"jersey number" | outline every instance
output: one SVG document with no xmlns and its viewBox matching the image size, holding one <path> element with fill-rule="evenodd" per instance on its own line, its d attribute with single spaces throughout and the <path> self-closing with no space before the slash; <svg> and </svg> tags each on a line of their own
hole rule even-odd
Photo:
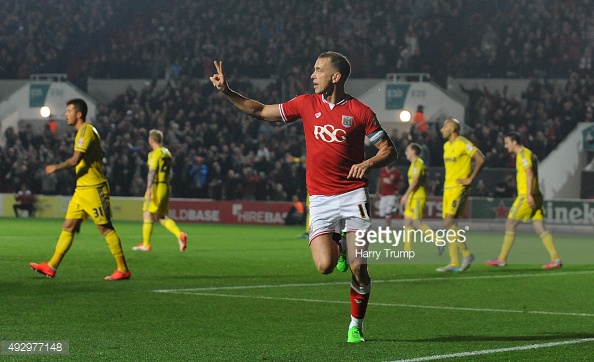
<svg viewBox="0 0 594 362">
<path fill-rule="evenodd" d="M 96 218 L 100 216 L 103 217 L 104 215 L 103 208 L 99 207 L 100 208 L 93 208 L 94 216 Z"/>
<path fill-rule="evenodd" d="M 168 158 L 162 158 L 162 165 L 160 171 L 162 173 L 168 173 L 170 169 L 171 165 L 171 158 L 167 157 Z"/>
</svg>

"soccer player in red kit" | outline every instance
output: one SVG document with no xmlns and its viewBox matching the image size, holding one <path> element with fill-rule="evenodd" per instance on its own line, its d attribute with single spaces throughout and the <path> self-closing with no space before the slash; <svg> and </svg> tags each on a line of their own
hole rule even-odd
<svg viewBox="0 0 594 362">
<path fill-rule="evenodd" d="M 317 58 L 311 76 L 315 94 L 301 95 L 281 104 L 266 105 L 238 94 L 228 87 L 221 62 L 214 61 L 217 72 L 210 79 L 213 85 L 221 92 L 241 111 L 263 121 L 289 123 L 302 119 L 306 144 L 306 179 L 310 203 L 309 242 L 314 263 L 321 274 L 331 274 L 335 268 L 340 256 L 348 259 L 352 276 L 350 296 L 351 304 L 351 319 L 347 341 L 353 343 L 363 342 L 363 322 L 372 285 L 363 251 L 367 250 L 367 243 L 357 242 L 357 232 L 361 235 L 371 228 L 369 205 L 368 181 L 365 176 L 369 170 L 386 166 L 397 158 L 397 151 L 371 109 L 346 93 L 344 87 L 350 72 L 350 64 L 344 55 L 334 52 L 324 52 Z M 369 159 L 364 159 L 364 146 L 365 136 L 378 148 L 377 154 Z M 336 231 L 346 233 L 346 238 L 337 243 L 332 239 Z"/>
<path fill-rule="evenodd" d="M 391 221 L 392 215 L 397 204 L 397 194 L 398 196 L 401 180 L 401 175 L 394 163 L 393 163 L 381 169 L 376 191 L 375 198 L 379 198 L 380 200 L 378 211 L 380 217 L 385 218 L 387 228 L 391 226 Z"/>
</svg>

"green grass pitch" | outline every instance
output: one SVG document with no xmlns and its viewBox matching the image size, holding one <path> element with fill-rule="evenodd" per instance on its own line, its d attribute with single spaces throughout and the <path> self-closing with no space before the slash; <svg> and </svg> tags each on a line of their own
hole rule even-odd
<svg viewBox="0 0 594 362">
<path fill-rule="evenodd" d="M 507 268 L 487 268 L 482 262 L 497 255 L 504 233 L 468 232 L 468 244 L 478 258 L 467 272 L 455 274 L 436 273 L 435 267 L 447 264 L 447 256 L 435 257 L 435 246 L 414 248 L 426 261 L 416 263 L 372 264 L 370 270 L 374 284 L 365 324 L 366 343 L 352 345 L 346 343 L 349 314 L 349 274 L 336 272 L 327 276 L 320 275 L 314 267 L 306 240 L 296 238 L 304 230 L 300 227 L 279 227 L 179 224 L 189 236 L 187 252 L 180 254 L 175 238 L 157 223 L 154 228 L 152 253 L 133 252 L 130 248 L 141 241 L 141 222 L 115 222 L 132 274 L 128 281 L 108 282 L 102 278 L 115 270 L 115 263 L 104 240 L 92 223 L 86 221 L 54 278 L 48 279 L 30 269 L 28 263 L 48 260 L 53 253 L 62 220 L 0 218 L 0 340 L 5 341 L 69 341 L 69 355 L 0 355 L 0 361 L 94 361 L 427 361 L 431 360 L 480 361 L 586 361 L 594 358 L 594 266 L 583 260 L 594 260 L 594 244 L 591 236 L 555 235 L 555 241 L 566 264 L 559 270 L 543 271 L 540 267 L 549 257 L 535 234 L 519 234 Z M 535 263 L 511 263 L 516 260 L 532 255 Z"/>
</svg>

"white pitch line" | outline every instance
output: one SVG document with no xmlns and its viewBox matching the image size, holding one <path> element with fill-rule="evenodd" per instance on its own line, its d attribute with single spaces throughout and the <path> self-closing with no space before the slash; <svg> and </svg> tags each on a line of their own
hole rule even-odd
<svg viewBox="0 0 594 362">
<path fill-rule="evenodd" d="M 544 348 L 566 345 L 594 342 L 594 338 L 587 338 L 583 339 L 580 339 L 546 343 L 540 344 L 534 344 L 522 346 L 485 350 L 481 350 L 469 352 L 465 352 L 431 356 L 391 361 L 389 362 L 417 362 L 437 360 L 451 358 L 474 356 L 497 353 L 506 352 L 530 350 Z"/>
<path fill-rule="evenodd" d="M 395 279 L 391 280 L 373 280 L 373 284 L 384 283 L 426 282 L 446 280 L 450 281 L 461 280 L 494 279 L 502 279 L 513 278 L 532 277 L 555 276 L 590 274 L 594 273 L 594 271 L 564 272 L 556 272 L 551 272 L 534 273 L 520 274 L 490 275 L 476 276 L 444 277 L 422 278 Z M 153 290 L 153 292 L 172 293 L 183 291 L 206 291 L 229 290 L 254 289 L 282 288 L 291 287 L 298 287 L 321 286 L 350 284 L 350 282 L 326 282 L 324 283 L 305 283 L 257 285 L 235 286 L 213 287 L 192 288 L 184 289 L 167 289 Z"/>
<path fill-rule="evenodd" d="M 541 311 L 511 310 L 502 309 L 480 308 L 457 307 L 443 306 L 416 305 L 392 303 L 376 303 L 370 302 L 369 305 L 376 306 L 399 307 L 413 308 L 430 309 L 460 310 L 464 311 L 483 312 L 513 313 L 528 314 L 560 315 L 569 316 L 594 317 L 594 314 L 580 313 L 553 312 Z M 340 304 L 350 304 L 350 301 L 337 301 L 299 298 L 260 296 L 258 296 L 235 294 L 210 293 L 187 291 L 175 291 L 169 293 L 176 294 L 184 294 L 206 296 L 253 299 L 274 300 L 321 303 Z"/>
</svg>

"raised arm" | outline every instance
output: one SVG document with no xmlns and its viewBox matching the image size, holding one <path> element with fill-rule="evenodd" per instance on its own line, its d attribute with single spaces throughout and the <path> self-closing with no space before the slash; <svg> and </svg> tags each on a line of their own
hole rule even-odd
<svg viewBox="0 0 594 362">
<path fill-rule="evenodd" d="M 210 80 L 215 87 L 222 93 L 241 111 L 255 118 L 270 122 L 277 122 L 282 121 L 282 119 L 278 104 L 272 105 L 265 105 L 257 101 L 245 97 L 241 95 L 229 88 L 224 72 L 222 61 L 214 61 L 217 73 L 210 77 Z"/>
</svg>

